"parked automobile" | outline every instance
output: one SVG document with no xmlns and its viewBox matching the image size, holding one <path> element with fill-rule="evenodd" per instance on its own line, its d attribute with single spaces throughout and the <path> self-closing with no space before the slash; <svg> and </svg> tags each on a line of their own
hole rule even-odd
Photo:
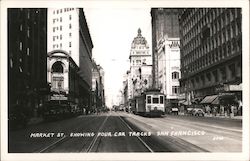
<svg viewBox="0 0 250 161">
<path fill-rule="evenodd" d="M 189 107 L 191 108 L 187 108 L 186 114 L 188 115 L 192 115 L 193 109 L 195 108 L 193 108 Z"/>
<path fill-rule="evenodd" d="M 204 110 L 200 108 L 193 108 L 192 111 L 192 115 L 195 116 L 204 116 L 205 114 Z"/>
<path fill-rule="evenodd" d="M 175 107 L 171 108 L 171 112 L 170 110 L 171 114 L 176 115 L 178 115 L 179 109 Z"/>
</svg>

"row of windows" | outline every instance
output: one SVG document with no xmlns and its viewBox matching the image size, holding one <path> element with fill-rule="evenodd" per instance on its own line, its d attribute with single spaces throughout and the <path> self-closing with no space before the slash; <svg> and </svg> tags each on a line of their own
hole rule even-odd
<svg viewBox="0 0 250 161">
<path fill-rule="evenodd" d="M 72 11 L 75 9 L 73 8 L 65 8 L 63 9 L 54 10 L 53 13 L 53 14 L 57 14 L 65 12 Z"/>
<path fill-rule="evenodd" d="M 10 68 L 13 68 L 14 64 L 14 62 L 15 62 L 18 67 L 20 73 L 24 72 L 23 71 L 23 68 L 25 68 L 25 64 L 23 64 L 31 61 L 31 59 L 27 57 L 24 56 L 30 56 L 30 48 L 28 47 L 24 48 L 23 45 L 23 43 L 21 42 L 19 42 L 19 47 L 20 53 L 19 51 L 20 55 L 18 56 L 18 60 L 19 62 L 14 61 L 13 59 L 10 55 L 9 62 Z M 27 55 L 24 55 L 25 54 Z"/>
<path fill-rule="evenodd" d="M 189 72 L 194 72 L 201 69 L 206 67 L 210 65 L 226 58 L 234 54 L 236 54 L 240 52 L 242 44 L 241 45 L 241 40 L 236 41 L 236 40 L 232 41 L 227 43 L 228 44 L 223 44 L 223 45 L 211 51 L 205 53 L 204 51 L 196 50 L 193 53 L 186 56 L 182 59 L 181 60 L 182 67 L 186 68 L 187 71 L 184 71 L 184 73 Z M 199 55 L 204 55 L 202 56 Z"/>
<path fill-rule="evenodd" d="M 185 10 L 183 15 L 179 18 L 181 18 L 180 24 L 183 29 L 182 31 L 184 34 L 184 35 L 190 31 L 191 29 L 192 28 L 197 25 L 197 22 L 199 22 L 197 27 L 201 28 L 207 24 L 212 23 L 214 20 L 219 19 L 222 23 L 223 24 L 228 24 L 229 21 L 231 21 L 236 18 L 241 16 L 241 9 L 238 8 L 232 9 L 233 8 L 229 9 L 223 8 L 211 9 L 205 8 L 207 9 L 189 9 Z"/>
<path fill-rule="evenodd" d="M 58 20 L 58 18 L 54 18 L 53 20 L 53 24 L 54 24 L 60 20 L 61 23 L 63 20 L 63 18 L 61 16 Z M 72 15 L 69 15 L 69 20 L 73 19 L 72 18 Z"/>
<path fill-rule="evenodd" d="M 26 35 L 29 39 L 30 35 L 30 27 L 28 25 L 26 32 Z M 22 31 L 23 31 L 23 27 L 22 23 L 19 27 L 19 30 Z"/>
<path fill-rule="evenodd" d="M 56 48 L 58 48 L 58 44 L 53 44 L 53 49 Z M 72 47 L 72 43 L 70 41 L 69 43 L 69 47 Z M 60 48 L 62 48 L 62 43 L 60 43 Z"/>
<path fill-rule="evenodd" d="M 63 27 L 61 24 L 58 28 L 58 25 L 57 27 L 53 27 L 53 32 L 55 32 L 59 30 L 59 28 L 61 32 Z M 69 29 L 73 28 L 72 27 L 71 23 L 70 25 L 69 23 Z"/>
<path fill-rule="evenodd" d="M 227 47 L 228 54 L 229 53 L 230 55 L 230 52 L 239 51 L 241 47 L 241 39 L 236 39 L 234 38 L 227 42 L 225 42 L 219 46 L 216 47 L 212 44 L 214 43 L 207 43 L 202 46 L 197 48 L 193 48 L 189 53 L 185 55 L 183 54 L 182 57 L 187 61 L 185 65 L 186 65 L 192 62 L 198 58 L 202 57 L 210 52 L 212 52 L 217 49 L 221 49 L 221 47 L 225 51 Z M 182 53 L 185 53 L 185 48 L 184 48 Z M 213 40 L 210 41 L 213 42 Z M 223 54 L 223 51 L 222 52 Z"/>
<path fill-rule="evenodd" d="M 130 53 L 133 54 L 142 55 L 149 54 L 149 51 L 134 51 Z"/>
<path fill-rule="evenodd" d="M 164 102 L 164 97 L 163 96 L 157 97 L 147 96 L 147 103 L 149 104 L 153 103 L 154 104 L 160 104 L 158 103 L 163 104 Z"/>
<path fill-rule="evenodd" d="M 19 50 L 22 51 L 23 51 L 23 43 L 21 42 L 19 42 Z M 28 48 L 26 48 L 26 53 L 29 57 L 30 53 L 30 49 Z"/>
<path fill-rule="evenodd" d="M 19 42 L 19 50 L 22 51 L 23 51 L 23 43 L 21 42 Z M 30 49 L 28 48 L 26 48 L 26 55 L 29 56 L 30 54 Z M 13 66 L 13 62 L 12 58 L 10 58 L 10 63 L 9 61 L 10 64 L 11 69 Z M 22 61 L 23 63 L 23 60 L 21 56 L 19 59 L 20 64 Z M 20 67 L 21 70 L 19 71 L 22 72 L 22 68 Z M 21 52 L 20 51 L 20 53 L 21 53 Z"/>
<path fill-rule="evenodd" d="M 240 19 L 236 19 L 229 24 L 228 25 L 224 25 L 221 27 L 219 26 L 217 27 L 216 23 L 211 24 L 206 26 L 202 31 L 195 28 L 192 28 L 187 34 L 182 36 L 181 42 L 183 47 L 190 48 L 190 46 L 194 46 L 196 47 L 205 41 L 209 39 L 218 39 L 218 44 L 221 40 L 223 42 L 228 40 L 229 39 L 239 35 L 241 32 L 241 23 Z M 215 41 L 214 44 L 216 44 Z"/>
<path fill-rule="evenodd" d="M 204 74 L 197 76 L 191 79 L 189 88 L 194 88 L 203 86 L 210 83 L 217 83 L 217 82 L 222 80 L 223 81 L 235 78 L 237 74 L 237 73 L 241 73 L 241 71 L 236 71 L 240 69 L 241 64 L 233 64 L 235 63 L 231 64 L 226 67 L 225 66 L 215 70 L 211 72 L 208 72 Z M 187 88 L 188 84 L 184 82 L 183 87 Z"/>
<path fill-rule="evenodd" d="M 55 41 L 59 39 L 60 38 L 60 40 L 64 39 L 63 38 L 63 35 L 61 34 L 60 33 L 60 37 L 58 35 L 57 36 L 53 36 L 53 41 Z M 69 33 L 69 38 L 73 37 L 72 36 L 72 33 Z"/>
<path fill-rule="evenodd" d="M 132 62 L 133 66 L 138 65 L 145 65 L 146 63 L 146 59 L 141 60 L 143 61 L 139 60 L 133 60 L 133 64 Z"/>
<path fill-rule="evenodd" d="M 241 36 L 241 9 L 201 9 L 199 10 L 195 9 L 183 15 L 190 17 L 182 20 L 182 28 L 181 43 L 182 46 L 181 51 L 181 63 L 184 72 L 194 72 L 198 70 L 208 66 L 229 56 L 239 53 L 241 50 L 242 45 Z"/>
</svg>

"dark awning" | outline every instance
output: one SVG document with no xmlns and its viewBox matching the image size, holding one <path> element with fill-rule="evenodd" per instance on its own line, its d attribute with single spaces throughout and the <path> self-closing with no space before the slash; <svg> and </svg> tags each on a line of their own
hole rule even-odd
<svg viewBox="0 0 250 161">
<path fill-rule="evenodd" d="M 213 95 L 211 96 L 207 96 L 199 103 L 203 104 L 207 103 L 211 103 L 219 96 L 217 95 Z"/>
</svg>

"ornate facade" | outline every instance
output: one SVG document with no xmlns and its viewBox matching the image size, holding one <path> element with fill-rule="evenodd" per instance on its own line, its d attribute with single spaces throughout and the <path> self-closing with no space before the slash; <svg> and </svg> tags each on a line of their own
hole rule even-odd
<svg viewBox="0 0 250 161">
<path fill-rule="evenodd" d="M 144 91 L 151 86 L 151 82 L 152 80 L 151 76 L 152 70 L 152 57 L 149 52 L 149 48 L 148 44 L 146 40 L 142 35 L 141 33 L 141 29 L 139 27 L 137 36 L 134 39 L 131 46 L 130 57 L 130 68 L 129 79 L 131 79 L 127 82 L 131 84 L 129 85 L 128 86 L 130 91 L 131 97 L 132 98 L 137 95 L 139 95 Z"/>
</svg>

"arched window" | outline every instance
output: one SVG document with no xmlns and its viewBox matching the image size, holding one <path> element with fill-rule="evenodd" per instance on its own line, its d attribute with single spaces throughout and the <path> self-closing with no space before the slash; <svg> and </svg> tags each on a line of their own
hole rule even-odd
<svg viewBox="0 0 250 161">
<path fill-rule="evenodd" d="M 57 62 L 53 64 L 52 67 L 52 72 L 59 73 L 63 73 L 63 67 L 61 62 Z"/>
<path fill-rule="evenodd" d="M 64 83 L 63 70 L 64 72 L 63 67 L 63 63 L 59 61 L 55 62 L 52 66 L 52 89 L 58 90 L 61 91 L 64 87 Z"/>
<path fill-rule="evenodd" d="M 177 72 L 172 72 L 172 79 L 179 79 L 179 73 Z"/>
</svg>

